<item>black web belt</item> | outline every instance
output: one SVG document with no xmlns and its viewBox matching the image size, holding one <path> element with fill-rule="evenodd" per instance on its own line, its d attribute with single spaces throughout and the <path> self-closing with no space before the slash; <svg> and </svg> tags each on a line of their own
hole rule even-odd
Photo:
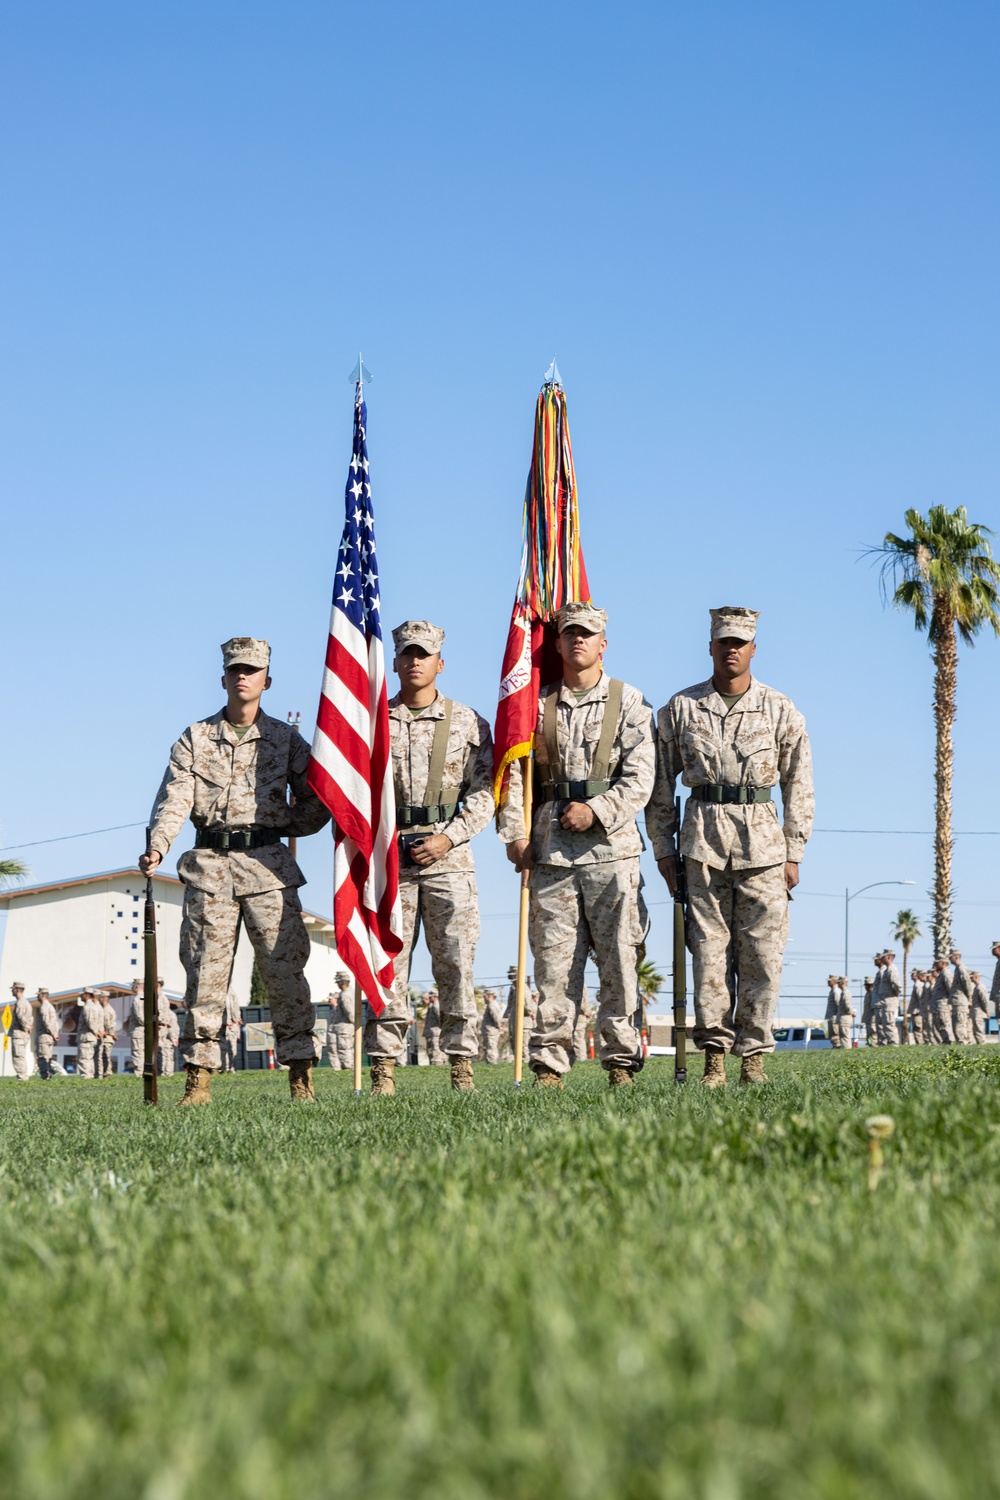
<svg viewBox="0 0 1000 1500">
<path fill-rule="evenodd" d="M 702 784 L 691 789 L 690 795 L 693 800 L 713 804 L 733 804 L 737 805 L 767 803 L 772 800 L 770 787 L 737 786 L 729 786 L 721 784 Z"/>
<path fill-rule="evenodd" d="M 586 800 L 606 793 L 614 783 L 608 780 L 575 780 L 558 782 L 542 782 L 540 796 L 541 802 L 554 801 Z"/>
<path fill-rule="evenodd" d="M 404 805 L 396 807 L 396 821 L 397 829 L 431 826 L 440 822 L 448 821 L 457 815 L 463 805 L 460 801 L 423 806 Z"/>
<path fill-rule="evenodd" d="M 246 827 L 242 828 L 201 829 L 197 831 L 195 847 L 213 849 L 219 852 L 244 852 L 266 846 L 278 844 L 285 835 L 281 830 L 261 827 Z"/>
</svg>

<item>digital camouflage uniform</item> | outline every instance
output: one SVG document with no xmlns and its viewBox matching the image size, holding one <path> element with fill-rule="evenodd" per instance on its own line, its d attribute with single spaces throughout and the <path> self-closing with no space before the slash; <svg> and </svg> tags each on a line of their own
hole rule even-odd
<svg viewBox="0 0 1000 1500">
<path fill-rule="evenodd" d="M 584 986 L 581 993 L 573 1033 L 572 1051 L 575 1062 L 587 1060 L 588 1052 L 587 1036 L 589 1025 L 594 1013 L 586 986 Z"/>
<path fill-rule="evenodd" d="M 175 1071 L 175 1052 L 181 1036 L 179 1020 L 166 995 L 161 992 L 158 997 L 157 1006 L 157 1071 L 162 1076 L 172 1076 Z"/>
<path fill-rule="evenodd" d="M 122 1028 L 128 1037 L 130 1045 L 130 1060 L 132 1072 L 137 1075 L 142 1074 L 145 1062 L 145 1030 L 143 994 L 136 988 L 127 999 L 127 1006 Z"/>
<path fill-rule="evenodd" d="M 220 1044 L 222 1071 L 235 1071 L 242 1023 L 241 1009 L 239 999 L 234 990 L 229 990 L 225 998 L 222 1040 Z"/>
<path fill-rule="evenodd" d="M 424 807 L 436 726 L 445 719 L 449 701 L 452 711 L 439 802 L 461 798 L 458 813 L 426 825 L 400 826 L 404 835 L 425 827 L 427 836 L 445 834 L 454 847 L 425 869 L 400 858 L 399 881 L 403 947 L 394 960 L 395 980 L 392 999 L 378 1019 L 371 1015 L 365 1029 L 365 1050 L 372 1059 L 402 1059 L 412 1019 L 408 991 L 412 952 L 422 929 L 430 953 L 432 974 L 440 997 L 442 1059 L 476 1058 L 478 1052 L 477 1015 L 472 968 L 481 927 L 471 839 L 490 823 L 494 808 L 492 789 L 493 751 L 489 724 L 472 709 L 439 694 L 432 704 L 413 715 L 397 694 L 390 700 L 389 712 L 396 807 Z"/>
<path fill-rule="evenodd" d="M 31 1070 L 30 1064 L 32 1036 L 34 1027 L 34 1009 L 29 1001 L 22 995 L 14 1003 L 11 1030 L 11 1042 L 12 1058 L 15 1076 L 22 1081 L 29 1079 Z"/>
<path fill-rule="evenodd" d="M 828 1025 L 828 1034 L 833 1047 L 837 1049 L 848 1047 L 850 1043 L 850 1016 L 849 997 L 845 1009 L 844 992 L 838 982 L 829 985 L 825 1019 Z"/>
<path fill-rule="evenodd" d="M 536 994 L 532 990 L 530 976 L 526 976 L 524 1006 L 522 1060 L 526 1065 L 529 1061 L 529 1050 L 531 1037 L 535 1027 L 538 1003 Z M 517 988 L 516 981 L 511 983 L 503 1018 L 507 1023 L 508 1041 L 512 1058 L 516 1052 L 516 998 Z"/>
<path fill-rule="evenodd" d="M 481 1048 L 480 1052 L 481 1060 L 488 1064 L 495 1065 L 500 1063 L 500 1045 L 503 1027 L 503 1015 L 495 992 L 489 990 L 485 997 L 485 1004 L 480 1027 Z"/>
<path fill-rule="evenodd" d="M 814 820 L 814 798 L 811 755 L 804 719 L 787 697 L 755 680 L 729 711 L 710 679 L 675 695 L 658 715 L 656 784 L 645 819 L 657 861 L 675 854 L 676 822 L 674 791 L 678 775 L 686 786 L 782 787 L 783 827 L 774 802 L 719 805 L 688 798 L 679 839 L 688 881 L 688 943 L 692 953 L 695 997 L 694 1045 L 748 1057 L 773 1051 L 772 1022 L 776 1014 L 788 928 L 788 896 L 784 875 L 785 862 L 800 863 Z"/>
<path fill-rule="evenodd" d="M 80 1007 L 77 1023 L 77 1075 L 92 1080 L 95 1076 L 95 1068 L 104 1027 L 103 1007 L 95 998 L 91 997 L 83 1001 Z"/>
<path fill-rule="evenodd" d="M 118 1020 L 116 1010 L 105 993 L 102 1003 L 102 1007 L 104 1018 L 104 1029 L 101 1041 L 100 1054 L 102 1077 L 111 1077 L 113 1070 L 113 1049 L 118 1029 Z"/>
<path fill-rule="evenodd" d="M 955 1040 L 952 1025 L 951 992 L 951 974 L 946 966 L 933 980 L 931 995 L 931 1010 L 935 1042 L 942 1044 L 952 1044 Z"/>
<path fill-rule="evenodd" d="M 898 998 L 901 992 L 901 983 L 898 970 L 894 964 L 883 966 L 879 972 L 879 978 L 877 982 L 876 1026 L 880 1045 L 899 1045 L 899 1033 L 896 1019 L 898 1014 Z"/>
<path fill-rule="evenodd" d="M 643 1061 L 641 1039 L 633 1021 L 638 1007 L 636 960 L 648 929 L 639 865 L 642 842 L 635 820 L 649 798 L 655 771 L 651 708 L 637 689 L 624 683 L 610 753 L 608 777 L 593 777 L 611 679 L 605 673 L 591 690 L 578 699 L 561 681 L 542 690 L 539 700 L 535 741 L 540 780 L 547 775 L 548 757 L 544 731 L 545 705 L 551 695 L 556 698 L 557 781 L 576 782 L 610 779 L 610 790 L 584 800 L 596 817 L 587 832 L 569 832 L 560 825 L 564 802 L 536 800 L 532 819 L 529 932 L 539 1003 L 529 1047 L 530 1066 L 565 1074 L 573 1062 L 573 1043 L 589 950 L 593 950 L 600 979 L 600 1003 L 595 1027 L 601 1065 L 638 1071 Z M 524 839 L 523 790 L 524 759 L 511 766 L 508 796 L 500 814 L 499 833 L 505 845 Z"/>
<path fill-rule="evenodd" d="M 923 982 L 915 977 L 911 989 L 911 994 L 908 1009 L 908 1015 L 912 1029 L 913 1043 L 917 1045 L 925 1043 L 924 1027 Z"/>
<path fill-rule="evenodd" d="M 442 1022 L 440 1002 L 436 994 L 428 1003 L 425 1011 L 423 1037 L 429 1065 L 446 1065 L 448 1059 L 441 1046 Z"/>
<path fill-rule="evenodd" d="M 1000 1018 L 1000 957 L 998 957 L 996 962 L 990 990 L 990 1004 L 993 1014 Z M 994 943 L 993 948 L 995 949 L 998 945 Z"/>
<path fill-rule="evenodd" d="M 339 1070 L 353 1070 L 355 1032 L 354 1005 L 351 976 L 344 973 L 337 976 L 338 994 L 335 998 L 331 996 L 331 1015 L 328 1023 L 325 1050 L 330 1067 Z"/>
<path fill-rule="evenodd" d="M 952 1016 L 952 1029 L 956 1043 L 965 1045 L 972 1044 L 974 1040 L 970 1011 L 972 985 L 968 968 L 959 961 L 953 965 L 950 992 L 949 996 Z"/>
<path fill-rule="evenodd" d="M 987 1023 L 990 1012 L 990 1003 L 988 993 L 980 980 L 973 984 L 970 1010 L 973 1038 L 976 1044 L 985 1044 L 987 1036 Z"/>
<path fill-rule="evenodd" d="M 182 1052 L 185 1065 L 220 1070 L 225 1029 L 225 1005 L 241 920 L 249 936 L 268 995 L 278 1063 L 316 1059 L 318 1054 L 309 989 L 304 972 L 310 949 L 297 890 L 306 881 L 286 845 L 279 842 L 248 850 L 191 849 L 180 858 L 177 871 L 185 887 L 179 956 L 188 978 Z M 152 813 L 152 849 L 164 857 L 189 815 L 197 830 L 265 829 L 299 837 L 318 831 L 331 816 L 305 781 L 311 746 L 292 726 L 261 713 L 240 738 L 221 711 L 189 727 L 175 744 Z"/>
<path fill-rule="evenodd" d="M 874 984 L 866 978 L 864 985 L 864 993 L 861 1022 L 865 1031 L 866 1045 L 872 1046 L 876 1043 L 873 1008 L 874 1002 Z"/>
<path fill-rule="evenodd" d="M 55 1045 L 61 1029 L 59 1014 L 49 1000 L 47 991 L 39 991 L 36 1042 L 36 1056 L 39 1075 L 43 1080 L 53 1076 L 52 1062 L 54 1055 Z"/>
</svg>

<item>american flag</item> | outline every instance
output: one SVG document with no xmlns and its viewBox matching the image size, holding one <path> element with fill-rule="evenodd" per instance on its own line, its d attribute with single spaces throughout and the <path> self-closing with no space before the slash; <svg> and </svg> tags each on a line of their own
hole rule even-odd
<svg viewBox="0 0 1000 1500">
<path fill-rule="evenodd" d="M 346 489 L 346 516 L 336 571 L 324 675 L 308 773 L 309 784 L 332 813 L 334 822 L 334 925 L 339 956 L 354 975 L 376 1016 L 382 1014 L 393 984 L 393 958 L 401 949 L 395 809 L 374 526 L 366 440 L 366 411 L 360 380 L 356 388 L 353 449 Z"/>
</svg>

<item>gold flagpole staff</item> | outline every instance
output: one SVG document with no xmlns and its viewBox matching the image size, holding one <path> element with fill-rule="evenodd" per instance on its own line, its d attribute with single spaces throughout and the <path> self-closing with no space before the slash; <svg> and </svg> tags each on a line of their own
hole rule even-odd
<svg viewBox="0 0 1000 1500">
<path fill-rule="evenodd" d="M 514 1071 L 514 1087 L 519 1088 L 522 1082 L 523 1060 L 524 1014 L 527 961 L 530 871 L 525 869 L 521 871 L 518 949 L 515 1002 Z M 533 750 L 522 763 L 524 768 L 524 786 L 523 801 L 526 838 L 530 849 L 532 830 L 533 800 Z"/>
<path fill-rule="evenodd" d="M 353 1089 L 355 1097 L 360 1097 L 362 1092 L 362 1049 L 363 1027 L 363 1000 L 361 984 L 356 981 L 355 985 L 354 1008 L 354 1066 Z"/>
</svg>

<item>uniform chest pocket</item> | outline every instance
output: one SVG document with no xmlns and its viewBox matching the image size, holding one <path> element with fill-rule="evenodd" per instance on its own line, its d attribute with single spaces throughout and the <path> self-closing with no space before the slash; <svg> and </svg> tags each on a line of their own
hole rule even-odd
<svg viewBox="0 0 1000 1500">
<path fill-rule="evenodd" d="M 765 752 L 770 752 L 773 759 L 774 753 L 774 742 L 773 737 L 769 729 L 764 726 L 750 730 L 743 731 L 736 737 L 735 746 L 738 754 L 746 758 Z"/>
</svg>

